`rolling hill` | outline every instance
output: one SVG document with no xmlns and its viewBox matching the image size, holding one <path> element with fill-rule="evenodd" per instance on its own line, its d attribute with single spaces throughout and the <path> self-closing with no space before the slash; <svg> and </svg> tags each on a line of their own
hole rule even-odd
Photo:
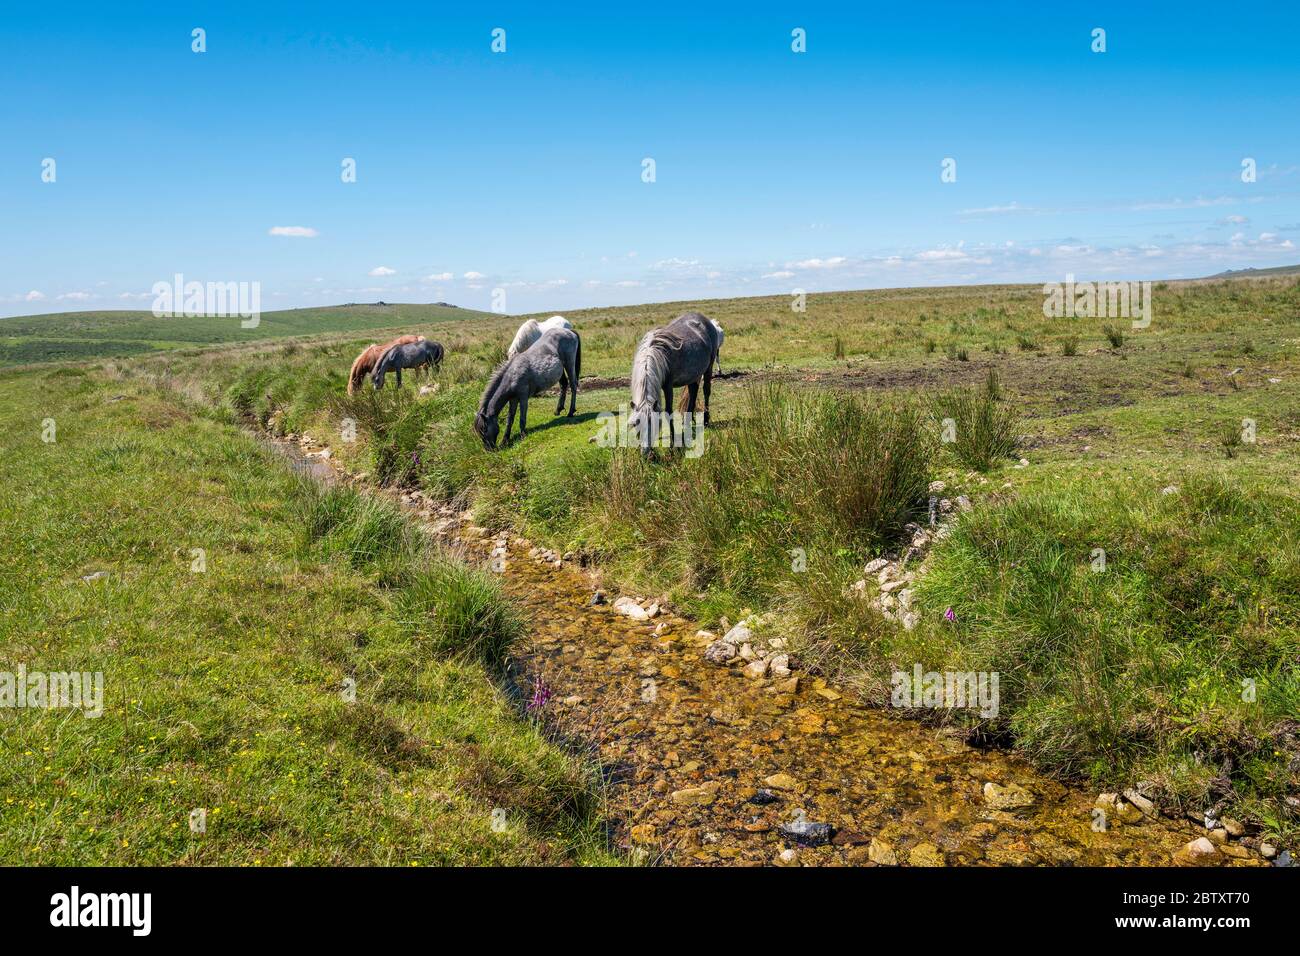
<svg viewBox="0 0 1300 956">
<path fill-rule="evenodd" d="M 297 309 L 262 313 L 257 328 L 243 329 L 237 317 L 215 316 L 160 318 L 147 311 L 72 312 L 0 319 L 0 366 L 135 356 L 160 350 L 254 341 L 316 334 L 418 326 L 491 315 L 446 304 L 390 304 L 376 303 Z"/>
</svg>

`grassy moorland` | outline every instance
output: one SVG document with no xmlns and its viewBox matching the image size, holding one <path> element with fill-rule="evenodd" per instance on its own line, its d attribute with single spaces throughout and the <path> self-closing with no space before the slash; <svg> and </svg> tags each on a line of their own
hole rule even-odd
<svg viewBox="0 0 1300 956">
<path fill-rule="evenodd" d="M 605 862 L 599 781 L 589 767 L 549 743 L 490 680 L 522 624 L 491 578 L 430 549 L 394 507 L 345 488 L 323 489 L 295 475 L 272 451 L 173 390 L 75 367 L 0 374 L 0 671 L 103 673 L 103 715 L 93 719 L 74 709 L 0 710 L 0 864 L 428 865 Z M 206 810 L 206 832 L 191 832 L 191 812 Z"/>
<path fill-rule="evenodd" d="M 972 729 L 1009 742 L 1046 771 L 1108 788 L 1151 780 L 1163 799 L 1193 809 L 1227 805 L 1274 833 L 1295 834 L 1300 793 L 1300 457 L 1300 284 L 1293 276 L 1237 281 L 1156 284 L 1151 327 L 1133 331 L 1126 320 L 1044 319 L 1042 288 L 1030 286 L 890 290 L 810 296 L 802 313 L 785 297 L 655 305 L 569 313 L 583 337 L 583 373 L 594 378 L 579 398 L 578 420 L 551 419 L 545 399 L 534 410 L 529 438 L 490 454 L 468 428 L 483 382 L 519 320 L 496 316 L 437 327 L 449 354 L 434 394 L 342 397 L 347 365 L 368 339 L 353 335 L 152 357 L 87 370 L 88 377 L 179 393 L 218 422 L 256 421 L 276 432 L 312 433 L 348 467 L 378 480 L 469 501 L 481 523 L 595 557 L 609 580 L 631 590 L 664 595 L 707 625 L 767 611 L 766 627 L 791 639 L 803 660 L 852 682 L 866 699 L 886 704 L 893 669 L 998 670 L 1002 694 L 999 716 Z M 714 383 L 714 428 L 700 457 L 663 454 L 647 463 L 634 450 L 599 447 L 597 414 L 627 401 L 625 378 L 637 337 L 688 307 L 698 307 L 726 327 L 723 367 L 746 373 Z M 870 607 L 875 586 L 854 592 L 865 561 L 905 546 L 904 522 L 925 519 L 930 481 L 974 503 L 931 552 L 915 594 L 920 625 L 905 631 Z M 359 423 L 357 441 L 341 440 L 344 419 Z M 942 419 L 956 420 L 956 442 L 942 441 Z"/>
<path fill-rule="evenodd" d="M 364 331 L 410 325 L 426 326 L 454 320 L 465 321 L 485 313 L 439 305 L 360 304 L 262 313 L 255 328 L 242 328 L 240 318 L 211 316 L 160 319 L 147 311 L 119 311 L 60 313 L 0 320 L 0 367 L 18 365 L 131 357 L 159 351 L 262 341 L 288 337 Z"/>
</svg>

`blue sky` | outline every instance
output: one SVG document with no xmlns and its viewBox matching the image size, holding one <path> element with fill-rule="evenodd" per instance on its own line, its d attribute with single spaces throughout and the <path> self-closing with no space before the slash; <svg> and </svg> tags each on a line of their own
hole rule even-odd
<svg viewBox="0 0 1300 956">
<path fill-rule="evenodd" d="M 486 309 L 499 288 L 511 313 L 664 300 L 894 286 L 1099 278 L 1164 278 L 1300 262 L 1300 88 L 1296 52 L 1300 7 L 1289 5 L 1038 3 L 830 5 L 746 3 L 702 13 L 702 4 L 568 6 L 317 3 L 308 11 L 266 3 L 107 5 L 74 3 L 9 5 L 0 34 L 0 315 L 149 306 L 151 285 L 182 272 L 188 281 L 260 281 L 263 310 L 349 301 L 446 301 Z M 806 29 L 807 53 L 791 52 L 791 30 Z M 1093 28 L 1106 29 L 1106 53 L 1091 52 Z M 341 162 L 356 159 L 357 182 L 341 182 Z M 206 53 L 191 52 L 193 28 L 206 30 Z M 943 159 L 956 159 L 956 182 L 941 182 Z M 506 30 L 506 53 L 491 52 L 496 27 Z M 1256 182 L 1241 181 L 1245 157 L 1256 160 Z M 644 158 L 655 160 L 655 182 L 641 181 Z M 42 182 L 44 159 L 55 159 L 55 182 Z"/>
</svg>

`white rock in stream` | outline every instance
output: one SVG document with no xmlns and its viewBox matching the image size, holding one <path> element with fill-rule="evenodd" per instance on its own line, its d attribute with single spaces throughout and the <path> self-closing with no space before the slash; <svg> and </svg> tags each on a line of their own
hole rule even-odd
<svg viewBox="0 0 1300 956">
<path fill-rule="evenodd" d="M 724 635 L 723 640 L 730 644 L 738 646 L 752 641 L 753 637 L 752 631 L 745 621 L 741 621 L 733 627 Z"/>
<path fill-rule="evenodd" d="M 619 598 L 614 602 L 613 606 L 616 611 L 637 621 L 644 621 L 649 619 L 650 615 L 631 598 L 625 596 Z"/>
</svg>

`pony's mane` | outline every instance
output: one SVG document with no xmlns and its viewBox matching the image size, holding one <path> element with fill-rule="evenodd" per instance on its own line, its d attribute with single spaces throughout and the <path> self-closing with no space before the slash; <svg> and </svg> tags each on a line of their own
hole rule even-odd
<svg viewBox="0 0 1300 956">
<path fill-rule="evenodd" d="M 656 329 L 647 333 L 639 343 L 634 357 L 631 381 L 632 403 L 634 408 L 656 402 L 668 369 L 666 351 L 681 349 L 683 344 L 679 338 L 663 329 Z"/>
<path fill-rule="evenodd" d="M 478 411 L 481 414 L 485 412 L 489 400 L 499 385 L 501 380 L 511 363 L 512 359 L 506 359 L 497 365 L 491 374 L 480 401 Z"/>
</svg>

